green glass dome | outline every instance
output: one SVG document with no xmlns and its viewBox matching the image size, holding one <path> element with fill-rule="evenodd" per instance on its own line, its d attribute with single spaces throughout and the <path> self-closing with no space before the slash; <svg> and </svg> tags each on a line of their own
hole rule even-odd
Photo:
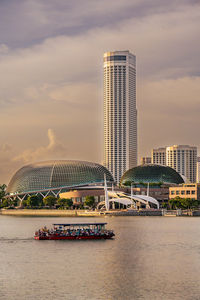
<svg viewBox="0 0 200 300">
<path fill-rule="evenodd" d="M 120 181 L 121 185 L 126 185 L 127 182 L 142 183 L 158 183 L 160 182 L 170 184 L 179 184 L 184 183 L 184 181 L 180 174 L 178 173 L 173 169 L 167 166 L 164 166 L 152 164 L 145 164 L 147 165 L 142 165 L 132 168 L 125 172 Z"/>
<path fill-rule="evenodd" d="M 108 182 L 114 182 L 113 176 L 111 174 L 105 167 L 99 164 L 95 163 L 82 161 L 64 160 L 59 161 L 54 161 L 41 162 L 32 164 L 24 166 L 15 173 L 7 187 L 7 193 L 11 194 L 15 194 L 40 191 L 50 189 L 78 186 L 83 185 L 96 184 L 104 182 L 104 174 L 106 174 L 106 178 Z"/>
</svg>

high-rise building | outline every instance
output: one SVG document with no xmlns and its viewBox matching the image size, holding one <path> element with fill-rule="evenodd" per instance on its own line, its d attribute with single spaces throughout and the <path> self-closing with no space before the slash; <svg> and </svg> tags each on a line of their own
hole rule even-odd
<svg viewBox="0 0 200 300">
<path fill-rule="evenodd" d="M 157 164 L 169 166 L 176 170 L 179 173 L 184 176 L 191 182 L 196 182 L 198 164 L 197 161 L 197 148 L 186 145 L 173 145 L 175 146 L 166 147 L 155 149 L 152 150 L 151 155 L 152 162 L 153 164 Z M 199 176 L 199 180 L 197 177 L 198 183 L 200 179 L 200 177 Z M 199 171 L 200 169 L 200 164 L 199 166 Z"/>
<path fill-rule="evenodd" d="M 193 183 L 196 182 L 196 176 L 197 156 L 197 147 L 193 147 L 186 145 L 173 145 L 175 146 L 167 147 L 166 150 L 166 162 L 167 166 L 169 166 L 173 168 L 179 173 L 183 175 Z"/>
<path fill-rule="evenodd" d="M 141 158 L 140 162 L 142 164 L 140 165 L 151 164 L 151 157 L 141 157 Z"/>
<path fill-rule="evenodd" d="M 151 153 L 151 160 L 153 164 L 157 164 L 165 166 L 166 164 L 166 147 L 162 147 L 164 148 L 153 149 Z"/>
<path fill-rule="evenodd" d="M 200 157 L 197 157 L 197 167 L 196 180 L 197 183 L 200 183 Z"/>
<path fill-rule="evenodd" d="M 117 51 L 113 52 L 108 52 L 104 54 L 104 164 L 110 171 L 113 175 L 116 181 L 118 182 L 125 171 L 137 165 L 137 121 L 136 98 L 136 57 L 128 51 Z"/>
</svg>

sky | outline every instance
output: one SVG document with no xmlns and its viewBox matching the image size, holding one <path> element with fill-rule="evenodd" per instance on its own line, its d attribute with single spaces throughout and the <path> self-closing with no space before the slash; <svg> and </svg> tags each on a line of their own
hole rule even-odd
<svg viewBox="0 0 200 300">
<path fill-rule="evenodd" d="M 0 0 L 0 164 L 0 183 L 7 183 L 17 169 L 32 162 L 53 159 L 76 159 L 102 163 L 103 159 L 103 53 L 107 51 L 128 50 L 136 55 L 137 65 L 138 149 L 138 160 L 143 156 L 149 156 L 152 148 L 176 144 L 185 144 L 194 145 L 200 148 L 199 132 L 200 90 L 200 0 L 170 0 L 166 1 L 156 0 L 77 0 L 73 1 L 59 0 Z"/>
</svg>

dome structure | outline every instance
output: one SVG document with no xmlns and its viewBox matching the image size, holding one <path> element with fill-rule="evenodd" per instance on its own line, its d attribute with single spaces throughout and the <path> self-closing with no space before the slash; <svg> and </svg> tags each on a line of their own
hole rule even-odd
<svg viewBox="0 0 200 300">
<path fill-rule="evenodd" d="M 99 164 L 95 163 L 82 161 L 64 160 L 57 160 L 53 161 L 40 162 L 24 166 L 15 173 L 7 187 L 7 193 L 12 194 L 22 194 L 40 191 L 45 190 L 57 189 L 61 189 L 69 187 L 85 185 L 96 184 L 104 182 L 104 174 L 106 174 L 106 178 L 108 182 L 114 182 L 113 176 L 111 174 L 105 167 Z"/>
<path fill-rule="evenodd" d="M 142 165 L 132 168 L 125 172 L 120 181 L 121 184 L 124 185 L 128 182 L 141 183 L 158 183 L 160 182 L 170 184 L 179 184 L 184 183 L 184 181 L 180 174 L 170 167 L 166 166 L 151 164 L 145 164 L 147 165 Z"/>
</svg>

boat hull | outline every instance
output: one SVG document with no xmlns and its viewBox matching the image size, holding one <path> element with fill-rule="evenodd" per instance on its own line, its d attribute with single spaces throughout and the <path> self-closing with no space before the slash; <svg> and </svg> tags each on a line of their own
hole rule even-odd
<svg viewBox="0 0 200 300">
<path fill-rule="evenodd" d="M 113 235 L 105 235 L 97 236 L 93 235 L 89 236 L 61 236 L 55 235 L 51 235 L 49 236 L 34 236 L 34 239 L 37 240 L 92 240 L 107 239 L 111 239 L 115 236 Z"/>
</svg>

